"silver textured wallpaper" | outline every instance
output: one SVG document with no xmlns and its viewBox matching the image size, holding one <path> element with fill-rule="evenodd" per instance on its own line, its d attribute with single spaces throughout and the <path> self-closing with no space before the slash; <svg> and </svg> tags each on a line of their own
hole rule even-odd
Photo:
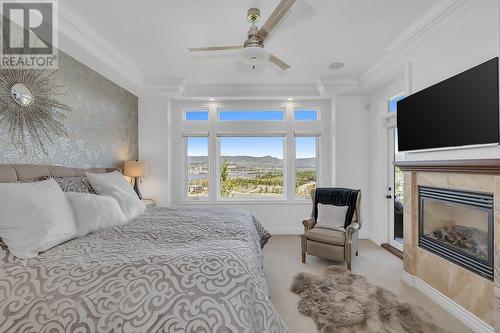
<svg viewBox="0 0 500 333">
<path fill-rule="evenodd" d="M 69 136 L 56 138 L 53 145 L 47 145 L 48 155 L 44 155 L 42 151 L 28 144 L 28 151 L 26 155 L 19 149 L 12 145 L 7 129 L 8 124 L 0 125 L 0 164 L 17 163 L 44 164 L 53 164 L 83 168 L 120 166 L 123 161 L 138 158 L 138 98 L 134 95 L 84 65 L 75 59 L 59 50 L 59 68 L 56 74 L 56 82 L 64 86 L 65 95 L 60 100 L 70 106 L 72 110 L 68 115 L 65 124 Z"/>
</svg>

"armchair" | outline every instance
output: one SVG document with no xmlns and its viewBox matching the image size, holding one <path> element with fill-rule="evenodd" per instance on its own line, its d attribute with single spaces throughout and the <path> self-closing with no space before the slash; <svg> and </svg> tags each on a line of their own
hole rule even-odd
<svg viewBox="0 0 500 333">
<path fill-rule="evenodd" d="M 347 268 L 351 270 L 352 259 L 354 255 L 358 256 L 358 235 L 361 227 L 360 210 L 360 206 L 361 194 L 359 190 L 355 190 L 342 188 L 319 188 L 311 191 L 311 197 L 313 206 L 311 217 L 307 219 L 303 220 L 304 232 L 301 236 L 301 241 L 302 263 L 306 263 L 306 254 L 313 255 L 336 261 L 343 261 L 347 262 Z M 344 228 L 331 229 L 316 227 L 317 211 L 317 207 L 318 203 L 327 204 L 331 204 L 339 206 L 349 206 Z"/>
</svg>

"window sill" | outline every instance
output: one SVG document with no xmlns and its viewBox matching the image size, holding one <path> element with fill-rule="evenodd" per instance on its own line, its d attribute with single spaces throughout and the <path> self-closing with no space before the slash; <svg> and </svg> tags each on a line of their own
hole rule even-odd
<svg viewBox="0 0 500 333">
<path fill-rule="evenodd" d="M 291 201 L 285 200 L 229 200 L 225 201 L 189 200 L 184 200 L 180 202 L 180 205 L 201 205 L 199 206 L 208 205 L 217 205 L 215 206 L 222 205 L 220 206 L 227 205 L 304 205 L 311 206 L 311 199 L 307 200 L 295 200 Z"/>
</svg>

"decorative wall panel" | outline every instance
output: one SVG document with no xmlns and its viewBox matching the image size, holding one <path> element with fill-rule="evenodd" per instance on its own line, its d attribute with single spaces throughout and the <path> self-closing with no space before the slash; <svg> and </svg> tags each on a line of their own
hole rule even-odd
<svg viewBox="0 0 500 333">
<path fill-rule="evenodd" d="M 67 95 L 60 97 L 61 101 L 71 107 L 71 111 L 68 115 L 65 124 L 69 137 L 55 137 L 52 145 L 47 145 L 47 156 L 35 145 L 28 144 L 26 155 L 22 150 L 12 145 L 6 124 L 0 125 L 0 164 L 13 163 L 52 164 L 83 168 L 120 166 L 123 161 L 137 158 L 138 152 L 138 97 L 120 87 L 65 53 L 59 50 L 59 68 L 55 75 L 56 82 L 64 86 Z"/>
</svg>

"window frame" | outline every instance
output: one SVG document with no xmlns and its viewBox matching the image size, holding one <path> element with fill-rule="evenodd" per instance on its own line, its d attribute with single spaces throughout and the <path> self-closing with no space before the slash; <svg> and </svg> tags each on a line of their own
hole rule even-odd
<svg viewBox="0 0 500 333">
<path fill-rule="evenodd" d="M 287 204 L 310 205 L 310 198 L 296 196 L 295 182 L 296 184 L 295 136 L 316 136 L 316 187 L 334 185 L 335 172 L 333 168 L 333 158 L 335 154 L 333 135 L 335 119 L 334 112 L 331 100 L 319 100 L 286 102 L 278 101 L 222 101 L 212 102 L 177 100 L 173 100 L 172 105 L 173 110 L 170 114 L 168 119 L 171 131 L 169 135 L 173 138 L 169 151 L 169 173 L 172 184 L 171 200 L 173 204 L 188 205 L 204 204 L 225 205 L 260 205 Z M 220 197 L 220 136 L 232 136 L 243 137 L 254 136 L 258 137 L 275 136 L 282 136 L 284 145 L 283 156 L 283 196 L 278 198 L 230 198 Z M 208 198 L 194 199 L 187 196 L 187 186 L 188 182 L 186 157 L 187 155 L 186 146 L 181 150 L 176 138 L 208 135 L 209 192 Z M 284 111 L 284 121 L 278 120 L 244 121 L 218 121 L 219 109 L 242 110 L 276 110 L 280 109 Z M 184 110 L 204 110 L 209 109 L 209 121 L 184 121 Z M 295 120 L 295 109 L 305 109 L 316 110 L 318 117 L 317 121 L 307 121 Z M 180 186 L 183 191 L 174 191 Z M 324 174 L 323 170 L 333 170 Z M 176 177 L 180 173 L 184 177 Z"/>
</svg>

